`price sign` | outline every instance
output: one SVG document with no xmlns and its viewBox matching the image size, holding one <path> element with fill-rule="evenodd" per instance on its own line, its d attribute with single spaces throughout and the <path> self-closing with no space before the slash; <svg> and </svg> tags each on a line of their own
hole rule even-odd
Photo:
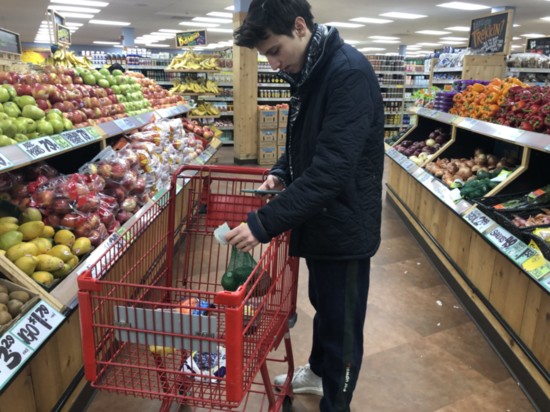
<svg viewBox="0 0 550 412">
<path fill-rule="evenodd" d="M 130 118 L 122 118 L 114 120 L 114 122 L 122 131 L 126 131 L 135 128 L 139 126 Z"/>
<path fill-rule="evenodd" d="M 405 157 L 401 165 L 407 172 L 411 173 L 415 171 L 418 167 L 414 162 L 409 159 Z"/>
<path fill-rule="evenodd" d="M 539 253 L 536 250 L 526 245 L 525 244 L 525 249 L 513 258 L 514 262 L 519 266 L 523 268 L 523 264 L 528 260 L 534 256 L 535 256 Z"/>
<path fill-rule="evenodd" d="M 473 209 L 472 211 L 465 215 L 464 214 L 464 219 L 475 228 L 478 232 L 482 233 L 486 231 L 490 227 L 494 224 L 494 221 L 485 215 L 484 213 L 477 209 Z"/>
<path fill-rule="evenodd" d="M 17 339 L 9 332 L 6 332 L 0 339 L 0 389 L 3 388 L 6 383 L 10 381 L 11 377 L 23 366 L 28 358 L 33 354 L 32 350 Z"/>
<path fill-rule="evenodd" d="M 2 170 L 10 167 L 13 166 L 13 163 L 3 155 L 1 153 L 0 155 L 0 171 Z"/>
<path fill-rule="evenodd" d="M 469 128 L 473 128 L 480 123 L 479 122 L 479 121 L 475 119 L 469 118 L 465 118 L 460 122 L 460 126 L 463 127 Z"/>
<path fill-rule="evenodd" d="M 543 261 L 545 262 L 541 265 L 533 269 L 527 270 L 528 274 L 537 280 L 539 280 L 550 274 L 550 262 L 546 261 Z"/>
<path fill-rule="evenodd" d="M 472 204 L 465 200 L 461 200 L 456 204 L 456 208 L 455 209 L 457 213 L 462 214 L 468 210 L 472 205 Z"/>
<path fill-rule="evenodd" d="M 451 119 L 451 124 L 453 125 L 457 125 L 461 123 L 464 119 L 463 117 L 456 115 L 454 115 Z"/>
<path fill-rule="evenodd" d="M 63 321 L 65 317 L 62 315 L 45 302 L 41 301 L 32 309 L 24 315 L 16 325 L 11 328 L 10 333 L 32 349 L 36 351 L 42 344 Z"/>
<path fill-rule="evenodd" d="M 38 159 L 47 156 L 52 155 L 56 153 L 62 149 L 50 136 L 30 140 L 29 141 L 21 142 L 17 144 L 27 155 L 33 159 Z"/>
<path fill-rule="evenodd" d="M 101 136 L 93 128 L 89 127 L 89 128 L 80 129 L 76 129 L 68 131 L 66 131 L 61 134 L 65 140 L 67 140 L 73 147 L 88 143 L 88 142 L 93 141 L 99 138 Z"/>
<path fill-rule="evenodd" d="M 492 243 L 498 247 L 504 252 L 505 252 L 512 247 L 517 244 L 520 240 L 503 228 L 499 226 L 496 227 L 487 234 L 487 239 Z"/>
<path fill-rule="evenodd" d="M 57 144 L 57 145 L 63 149 L 68 149 L 72 147 L 72 145 L 60 135 L 53 135 L 49 137 Z"/>
<path fill-rule="evenodd" d="M 16 371 L 24 365 L 27 359 L 31 357 L 34 351 L 40 347 L 43 343 L 55 330 L 63 321 L 66 318 L 45 302 L 40 301 L 31 309 L 7 332 L 0 339 L 0 388 L 2 388 L 11 378 Z"/>
<path fill-rule="evenodd" d="M 386 156 L 387 154 L 390 158 L 395 159 L 396 153 L 398 153 L 398 152 L 395 148 L 391 147 L 393 148 L 389 148 L 386 152 Z"/>
</svg>

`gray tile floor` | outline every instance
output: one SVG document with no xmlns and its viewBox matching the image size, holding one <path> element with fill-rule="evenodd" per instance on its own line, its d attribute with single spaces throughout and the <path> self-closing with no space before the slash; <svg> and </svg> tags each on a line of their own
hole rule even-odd
<svg viewBox="0 0 550 412">
<path fill-rule="evenodd" d="M 382 245 L 372 262 L 370 294 L 365 329 L 365 353 L 361 376 L 356 389 L 352 408 L 353 412 L 528 412 L 535 411 L 520 388 L 452 294 L 395 212 L 389 205 L 385 204 L 383 214 Z M 302 261 L 300 272 L 298 303 L 298 322 L 291 332 L 296 365 L 306 362 L 311 342 L 311 322 L 313 311 L 307 298 L 307 271 Z M 118 412 L 135 411 L 146 412 L 159 410 L 160 402 L 101 392 L 97 392 L 85 410 L 91 412 L 114 410 Z M 318 396 L 296 395 L 293 404 L 293 412 L 318 412 Z M 232 147 L 223 147 L 219 155 L 219 163 L 232 164 Z M 189 411 L 186 407 L 173 406 L 172 410 Z M 246 411 L 259 412 L 259 406 L 252 406 Z M 281 368 L 273 367 L 271 371 L 272 375 L 280 372 Z"/>
</svg>

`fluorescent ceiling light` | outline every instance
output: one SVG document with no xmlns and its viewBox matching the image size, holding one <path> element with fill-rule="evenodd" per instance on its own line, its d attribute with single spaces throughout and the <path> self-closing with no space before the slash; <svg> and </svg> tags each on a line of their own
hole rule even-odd
<svg viewBox="0 0 550 412">
<path fill-rule="evenodd" d="M 228 18 L 232 19 L 233 17 L 233 13 L 225 12 L 210 12 L 206 14 L 208 15 L 207 16 L 217 17 Z"/>
<path fill-rule="evenodd" d="M 514 49 L 522 48 L 525 46 L 516 45 L 512 45 L 511 48 Z M 550 1 L 550 0 L 546 0 L 549 1 Z"/>
<path fill-rule="evenodd" d="M 195 17 L 191 20 L 199 22 L 215 23 L 226 24 L 229 24 L 233 22 L 231 19 L 214 18 L 210 17 Z"/>
<path fill-rule="evenodd" d="M 121 48 L 125 47 L 121 44 L 117 44 L 112 46 L 115 48 Z"/>
<path fill-rule="evenodd" d="M 383 48 L 375 47 L 366 47 L 364 48 L 358 49 L 358 51 L 363 52 L 379 51 L 383 51 L 387 49 Z"/>
<path fill-rule="evenodd" d="M 447 45 L 458 45 L 465 44 L 465 41 L 444 41 L 444 44 Z"/>
<path fill-rule="evenodd" d="M 422 46 L 428 46 L 433 47 L 442 45 L 440 44 L 442 43 L 438 43 L 432 42 L 434 43 L 427 42 L 423 42 L 421 43 L 417 43 L 417 45 Z"/>
<path fill-rule="evenodd" d="M 94 44 L 113 45 L 118 44 L 120 44 L 119 42 L 103 41 L 93 41 Z"/>
<path fill-rule="evenodd" d="M 233 33 L 233 31 L 232 29 L 216 28 L 207 28 L 207 31 L 213 32 L 224 33 Z"/>
<path fill-rule="evenodd" d="M 79 27 L 83 26 L 83 23 L 69 22 L 65 22 L 65 26 L 72 27 Z"/>
<path fill-rule="evenodd" d="M 66 4 L 77 6 L 99 7 L 105 7 L 110 3 L 104 2 L 95 1 L 81 0 L 50 0 L 51 3 Z"/>
<path fill-rule="evenodd" d="M 359 18 L 354 18 L 349 20 L 353 22 L 363 23 L 380 24 L 384 24 L 393 22 L 392 20 L 384 19 L 373 18 L 363 17 L 357 17 Z"/>
<path fill-rule="evenodd" d="M 451 33 L 447 31 L 429 30 L 423 30 L 419 31 L 417 31 L 415 32 L 419 34 L 434 35 L 444 35 L 449 34 Z"/>
<path fill-rule="evenodd" d="M 469 40 L 468 38 L 464 37 L 442 37 L 441 40 L 454 41 L 465 41 Z"/>
<path fill-rule="evenodd" d="M 65 6 L 54 6 L 50 5 L 49 4 L 48 9 L 52 10 L 52 9 L 59 12 L 63 12 L 65 11 L 69 12 L 86 13 L 91 13 L 95 14 L 101 12 L 101 10 L 100 9 L 90 8 L 77 7 Z"/>
<path fill-rule="evenodd" d="M 189 46 L 192 47 L 194 51 L 202 51 L 206 49 L 203 47 Z"/>
<path fill-rule="evenodd" d="M 522 37 L 531 38 L 538 38 L 547 37 L 544 34 L 532 33 L 521 34 Z"/>
<path fill-rule="evenodd" d="M 115 21 L 105 20 L 90 20 L 89 23 L 93 24 L 102 25 L 121 26 L 128 26 L 132 23 L 128 22 Z"/>
<path fill-rule="evenodd" d="M 219 27 L 219 24 L 207 23 L 191 22 L 187 21 L 184 21 L 179 23 L 179 25 L 185 26 L 200 27 L 206 28 L 213 27 Z"/>
<path fill-rule="evenodd" d="M 79 18 L 86 19 L 93 19 L 94 15 L 90 14 L 76 13 L 68 12 L 64 12 L 63 15 L 63 17 Z"/>
<path fill-rule="evenodd" d="M 522 26 L 518 24 L 513 24 L 514 29 L 515 28 L 520 27 Z"/>
<path fill-rule="evenodd" d="M 171 45 L 167 44 L 146 44 L 146 46 L 157 48 L 167 48 L 172 47 Z"/>
<path fill-rule="evenodd" d="M 549 17 L 544 17 L 540 19 L 547 21 L 550 21 L 550 15 Z"/>
<path fill-rule="evenodd" d="M 135 39 L 134 43 L 137 44 L 148 44 L 151 42 L 148 40 Z"/>
<path fill-rule="evenodd" d="M 232 5 L 230 6 L 223 8 L 226 10 L 234 11 L 234 5 Z M 550 1 L 550 0 L 547 0 L 549 1 Z"/>
<path fill-rule="evenodd" d="M 522 38 L 517 36 L 515 36 L 511 39 L 514 41 L 522 40 Z M 547 0 L 549 1 L 550 1 L 550 0 Z"/>
<path fill-rule="evenodd" d="M 371 42 L 375 43 L 390 44 L 398 44 L 402 42 L 399 40 L 374 40 Z"/>
<path fill-rule="evenodd" d="M 409 13 L 395 12 L 387 12 L 389 13 L 384 13 L 379 15 L 381 16 L 400 19 L 416 19 L 428 17 L 426 15 L 422 15 Z"/>
<path fill-rule="evenodd" d="M 401 38 L 392 36 L 386 36 L 376 35 L 374 36 L 370 36 L 368 37 L 372 39 L 385 40 L 398 40 Z"/>
<path fill-rule="evenodd" d="M 406 49 L 409 50 L 420 50 L 421 48 L 421 46 L 416 46 L 412 45 L 414 46 L 406 46 Z"/>
<path fill-rule="evenodd" d="M 181 31 L 181 30 L 165 29 L 160 29 L 157 31 L 165 33 L 174 33 L 172 34 L 180 33 Z"/>
<path fill-rule="evenodd" d="M 437 7 L 456 9 L 470 11 L 488 9 L 491 7 L 487 6 L 478 4 L 462 2 L 450 2 L 446 3 L 438 4 Z"/>
<path fill-rule="evenodd" d="M 453 27 L 448 27 L 444 29 L 446 30 L 453 31 L 468 32 L 470 31 L 470 27 L 466 26 L 451 26 Z"/>
<path fill-rule="evenodd" d="M 355 28 L 364 27 L 364 25 L 362 24 L 353 23 L 343 22 L 339 22 L 333 21 L 335 22 L 330 22 L 324 23 L 328 26 L 338 27 L 349 28 Z"/>
</svg>

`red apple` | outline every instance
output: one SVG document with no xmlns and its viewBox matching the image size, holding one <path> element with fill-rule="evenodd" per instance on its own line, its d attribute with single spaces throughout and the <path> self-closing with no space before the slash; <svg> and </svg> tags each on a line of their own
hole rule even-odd
<svg viewBox="0 0 550 412">
<path fill-rule="evenodd" d="M 53 84 L 59 84 L 60 82 L 59 76 L 55 73 L 51 72 L 53 73 L 48 73 L 48 83 Z"/>
<path fill-rule="evenodd" d="M 0 84 L 13 84 L 13 77 L 11 72 L 8 72 L 0 71 Z"/>
<path fill-rule="evenodd" d="M 17 96 L 21 96 L 25 95 L 32 96 L 32 87 L 29 85 L 25 83 L 18 83 L 13 85 L 16 91 L 17 95 Z"/>
<path fill-rule="evenodd" d="M 52 107 L 50 102 L 48 100 L 42 99 L 36 99 L 37 106 L 44 111 L 46 111 L 50 109 Z"/>
</svg>

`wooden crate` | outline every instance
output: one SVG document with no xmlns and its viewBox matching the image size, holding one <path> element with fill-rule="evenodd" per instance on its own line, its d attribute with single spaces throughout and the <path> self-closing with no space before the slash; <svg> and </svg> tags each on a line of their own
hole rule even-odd
<svg viewBox="0 0 550 412">
<path fill-rule="evenodd" d="M 503 54 L 496 54 L 494 55 L 468 55 L 464 56 L 463 64 L 462 79 L 469 80 L 491 80 L 496 77 L 502 78 L 505 74 L 506 68 L 506 56 Z"/>
</svg>

